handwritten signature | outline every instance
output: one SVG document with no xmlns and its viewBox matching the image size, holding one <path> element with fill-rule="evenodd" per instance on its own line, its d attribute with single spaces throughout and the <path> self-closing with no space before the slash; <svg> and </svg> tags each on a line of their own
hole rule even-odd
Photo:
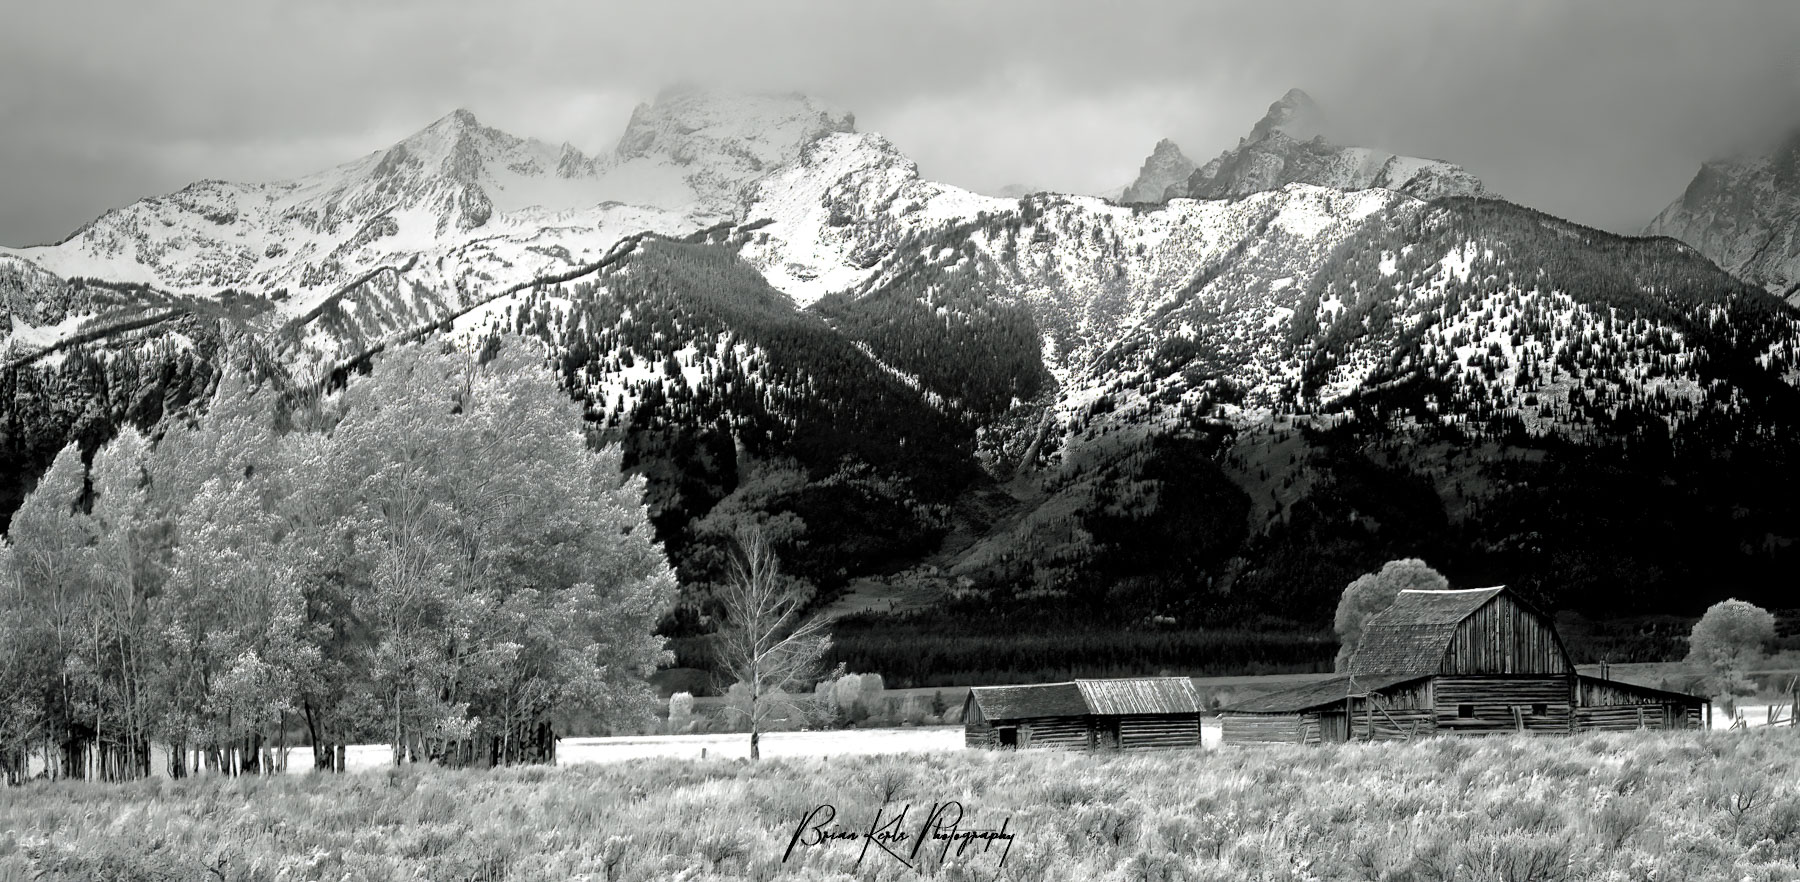
<svg viewBox="0 0 1800 882">
<path fill-rule="evenodd" d="M 928 844 L 940 844 L 939 861 L 948 855 L 953 844 L 958 858 L 979 844 L 979 852 L 985 852 L 998 843 L 1003 843 L 998 866 L 1003 868 L 1016 834 L 1009 830 L 1010 817 L 1004 818 L 998 828 L 964 827 L 965 813 L 961 802 L 933 802 L 915 833 L 907 831 L 906 819 L 912 808 L 910 802 L 890 816 L 886 807 L 878 808 L 867 829 L 858 829 L 835 823 L 838 811 L 831 804 L 821 804 L 806 813 L 795 828 L 783 857 L 784 864 L 798 848 L 862 843 L 856 862 L 858 869 L 873 847 L 878 852 L 910 869 L 916 869 L 920 851 Z"/>
</svg>

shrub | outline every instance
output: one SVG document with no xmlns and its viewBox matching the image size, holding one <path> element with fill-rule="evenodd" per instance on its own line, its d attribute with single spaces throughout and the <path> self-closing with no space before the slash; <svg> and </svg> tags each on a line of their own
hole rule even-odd
<svg viewBox="0 0 1800 882">
<path fill-rule="evenodd" d="M 676 692 L 669 697 L 668 730 L 670 734 L 676 734 L 688 731 L 694 721 L 694 705 L 692 693 L 684 692 Z"/>
<path fill-rule="evenodd" d="M 1574 739 L 1424 740 L 1407 743 L 1139 754 L 960 751 L 905 757 L 768 758 L 760 763 L 679 759 L 474 772 L 415 767 L 388 772 L 231 779 L 210 776 L 152 786 L 59 782 L 0 789 L 0 878 L 155 880 L 402 879 L 512 880 L 726 878 L 821 880 L 912 878 L 896 864 L 854 867 L 855 849 L 806 848 L 784 863 L 781 852 L 803 814 L 827 798 L 850 830 L 909 803 L 908 829 L 930 802 L 957 798 L 967 813 L 962 829 L 1007 826 L 1018 838 L 1001 874 L 998 850 L 920 854 L 923 879 L 1373 879 L 1460 882 L 1657 879 L 1792 879 L 1800 848 L 1800 760 L 1790 729 L 1727 733 L 1623 733 Z"/>
</svg>

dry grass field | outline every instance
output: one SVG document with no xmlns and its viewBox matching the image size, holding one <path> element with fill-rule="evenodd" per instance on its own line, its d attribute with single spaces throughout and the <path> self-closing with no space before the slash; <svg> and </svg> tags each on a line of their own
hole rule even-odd
<svg viewBox="0 0 1800 882">
<path fill-rule="evenodd" d="M 1800 729 L 1731 732 L 1641 733 L 1551 738 L 1433 739 L 1409 743 L 1128 755 L 973 752 L 739 760 L 666 759 L 483 772 L 406 769 L 337 776 L 149 781 L 128 785 L 38 784 L 0 791 L 0 880 L 599 880 L 807 879 L 1084 880 L 1457 880 L 1511 882 L 1574 880 L 1789 880 L 1800 878 Z M 961 834 L 1004 827 L 1010 840 L 932 839 L 926 821 L 934 802 L 962 805 Z M 906 809 L 882 841 L 823 839 L 832 830 L 858 836 Z M 800 829 L 802 819 L 825 803 L 834 806 L 837 824 Z"/>
</svg>

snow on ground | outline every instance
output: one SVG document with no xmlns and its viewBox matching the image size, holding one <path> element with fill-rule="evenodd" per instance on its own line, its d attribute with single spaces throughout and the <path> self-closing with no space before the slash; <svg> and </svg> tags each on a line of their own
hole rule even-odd
<svg viewBox="0 0 1800 882">
<path fill-rule="evenodd" d="M 945 726 L 764 733 L 761 738 L 761 754 L 765 757 L 813 757 L 943 752 L 964 749 L 964 731 L 961 725 Z M 656 758 L 748 758 L 749 735 L 744 733 L 694 735 L 563 738 L 558 745 L 558 765 L 574 765 Z M 346 768 L 352 772 L 378 769 L 391 764 L 391 747 L 383 744 L 352 745 L 346 749 Z M 288 765 L 291 775 L 312 772 L 312 754 L 308 747 L 289 748 Z M 167 775 L 167 749 L 159 745 L 152 749 L 152 768 L 157 776 Z M 31 774 L 42 771 L 42 756 L 33 756 Z"/>
<path fill-rule="evenodd" d="M 816 757 L 950 752 L 966 749 L 962 725 L 765 733 L 760 740 L 763 757 Z M 747 759 L 749 735 L 742 733 L 691 735 L 563 738 L 558 745 L 558 765 L 618 762 L 652 758 Z M 346 750 L 346 769 L 353 772 L 378 769 L 391 764 L 391 750 L 386 744 L 353 745 Z M 1221 748 L 1221 725 L 1218 717 L 1202 718 L 1202 746 L 1207 751 Z M 311 772 L 311 753 L 307 747 L 289 748 L 289 773 L 302 774 Z M 1767 725 L 1769 706 L 1745 705 L 1738 708 L 1751 729 Z M 158 776 L 167 774 L 167 750 L 159 746 L 152 748 L 152 767 Z M 1712 729 L 1729 731 L 1734 719 L 1715 707 Z M 29 775 L 42 772 L 42 756 L 31 757 Z"/>
<path fill-rule="evenodd" d="M 962 725 L 944 726 L 765 733 L 761 738 L 762 757 L 813 757 L 947 752 L 966 749 Z M 563 738 L 558 745 L 559 765 L 616 762 L 651 758 L 730 759 L 748 758 L 749 735 L 743 733 L 689 735 L 579 738 Z M 391 762 L 390 748 L 385 745 L 356 745 L 347 749 L 347 767 L 353 772 L 383 767 Z M 1203 745 L 1208 749 L 1218 749 L 1221 732 L 1218 718 L 1206 718 L 1202 726 Z M 311 754 L 302 748 L 290 755 L 290 768 L 308 765 Z"/>
</svg>

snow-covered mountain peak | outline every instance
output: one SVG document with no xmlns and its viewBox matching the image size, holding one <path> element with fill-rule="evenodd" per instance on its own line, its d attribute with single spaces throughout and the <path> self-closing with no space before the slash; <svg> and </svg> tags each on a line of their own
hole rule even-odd
<svg viewBox="0 0 1800 882">
<path fill-rule="evenodd" d="M 622 201 L 653 205 L 663 209 L 704 214 L 717 219 L 742 218 L 748 191 L 757 180 L 796 161 L 806 147 L 831 133 L 854 131 L 854 116 L 829 109 L 801 94 L 735 94 L 685 86 L 663 91 L 654 102 L 637 106 L 615 149 L 607 177 L 622 184 Z"/>
<path fill-rule="evenodd" d="M 659 154 L 684 164 L 707 158 L 735 157 L 753 170 L 764 170 L 793 160 L 806 145 L 833 132 L 855 131 L 853 115 L 828 109 L 801 94 L 731 94 L 685 86 L 662 91 L 654 102 L 637 106 L 614 152 L 621 161 Z"/>
<path fill-rule="evenodd" d="M 1684 241 L 1725 270 L 1800 305 L 1800 130 L 1768 154 L 1707 161 L 1677 200 L 1665 208 L 1646 228 L 1646 234 L 1670 236 Z"/>
<path fill-rule="evenodd" d="M 1247 142 L 1261 141 L 1278 132 L 1297 141 L 1307 141 L 1320 134 L 1324 123 L 1324 113 L 1310 96 L 1296 87 L 1285 93 L 1283 97 L 1270 105 L 1266 114 L 1253 128 Z"/>
<path fill-rule="evenodd" d="M 901 240 L 917 231 L 968 220 L 984 212 L 1008 211 L 1020 205 L 1017 199 L 985 196 L 962 189 L 923 180 L 916 164 L 884 137 L 869 133 L 837 132 L 809 143 L 798 161 L 767 177 L 754 188 L 744 219 L 764 223 L 757 242 L 745 248 L 744 257 L 765 274 L 771 284 L 805 306 L 828 294 L 849 290 L 870 277 L 878 260 L 891 253 Z"/>
<path fill-rule="evenodd" d="M 1308 94 L 1293 88 L 1274 104 L 1240 144 L 1192 172 L 1184 186 L 1170 186 L 1164 197 L 1234 198 L 1299 182 L 1346 190 L 1377 188 L 1396 190 L 1422 198 L 1458 195 L 1491 195 L 1479 179 L 1461 167 L 1445 161 L 1400 155 L 1366 147 L 1347 147 L 1331 144 L 1320 134 L 1326 117 Z"/>
<path fill-rule="evenodd" d="M 1164 202 L 1169 195 L 1169 188 L 1174 187 L 1178 188 L 1177 196 L 1185 194 L 1186 181 L 1197 167 L 1170 138 L 1163 138 L 1155 146 L 1150 156 L 1146 158 L 1137 178 L 1120 196 L 1120 200 L 1126 202 Z"/>
<path fill-rule="evenodd" d="M 356 160 L 296 179 L 259 185 L 201 181 L 166 197 L 146 199 L 108 212 L 57 245 L 14 251 L 54 274 L 144 283 L 174 291 L 209 295 L 222 288 L 297 294 L 288 303 L 298 309 L 380 266 L 399 266 L 427 252 L 460 254 L 455 272 L 474 275 L 460 283 L 471 294 L 532 266 L 543 272 L 594 256 L 621 236 L 643 231 L 680 232 L 743 217 L 749 188 L 772 172 L 795 162 L 806 147 L 829 134 L 854 130 L 854 120 L 799 95 L 727 95 L 689 88 L 670 90 L 635 112 L 615 154 L 592 158 L 573 146 L 519 137 L 482 124 L 468 109 L 457 109 L 394 144 Z M 483 269 L 462 242 L 478 240 L 494 266 Z"/>
</svg>

